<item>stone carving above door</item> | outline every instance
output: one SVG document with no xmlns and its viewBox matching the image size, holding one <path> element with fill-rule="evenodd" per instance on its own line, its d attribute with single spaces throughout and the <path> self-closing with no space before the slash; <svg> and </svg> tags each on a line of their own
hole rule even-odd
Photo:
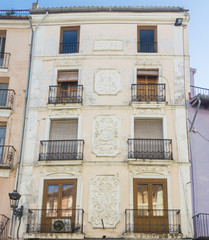
<svg viewBox="0 0 209 240">
<path fill-rule="evenodd" d="M 116 95 L 121 89 L 121 78 L 120 74 L 117 70 L 101 69 L 102 70 L 98 70 L 95 74 L 95 92 L 96 92 L 100 95 Z"/>
<path fill-rule="evenodd" d="M 116 176 L 112 175 L 100 175 L 102 176 L 97 176 L 93 179 L 91 181 L 90 186 L 90 190 L 89 213 L 89 220 L 92 224 L 93 228 L 103 228 L 102 222 L 101 219 L 103 220 L 104 226 L 106 228 L 115 228 L 117 224 L 120 220 L 120 181 Z"/>
<path fill-rule="evenodd" d="M 93 131 L 92 151 L 98 156 L 116 156 L 120 151 L 119 129 L 119 119 L 115 117 L 117 116 L 111 115 L 103 115 L 99 116 L 96 116 L 98 117 L 94 120 Z"/>
</svg>

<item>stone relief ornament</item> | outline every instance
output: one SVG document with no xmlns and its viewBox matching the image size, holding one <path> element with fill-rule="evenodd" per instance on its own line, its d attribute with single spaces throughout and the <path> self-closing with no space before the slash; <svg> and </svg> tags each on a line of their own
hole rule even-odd
<svg viewBox="0 0 209 240">
<path fill-rule="evenodd" d="M 101 219 L 103 219 L 104 227 L 107 228 L 115 228 L 117 224 L 120 220 L 120 180 L 115 176 L 107 175 L 103 175 L 101 176 L 97 176 L 93 179 L 91 181 L 90 186 L 90 190 L 89 213 L 89 220 L 92 224 L 93 228 L 103 228 L 102 222 Z"/>
<path fill-rule="evenodd" d="M 111 40 L 100 41 L 102 40 L 98 41 L 95 41 L 94 46 L 94 50 L 112 50 L 110 51 L 115 50 L 123 50 L 123 43 L 122 41 L 114 40 L 115 41 Z"/>
<path fill-rule="evenodd" d="M 95 74 L 95 90 L 98 94 L 105 95 L 116 95 L 121 89 L 121 78 L 120 73 L 116 70 L 98 70 Z"/>
<path fill-rule="evenodd" d="M 132 177 L 136 177 L 140 175 L 148 175 L 152 174 L 153 175 L 157 175 L 168 176 L 170 172 L 170 166 L 149 166 L 142 165 L 138 166 L 130 166 L 130 170 Z"/>
<path fill-rule="evenodd" d="M 101 115 L 103 116 L 99 116 L 94 120 L 93 133 L 93 141 L 92 148 L 94 153 L 98 156 L 116 156 L 120 151 L 119 129 L 119 121 L 115 116 L 111 116 Z"/>
<path fill-rule="evenodd" d="M 62 175 L 79 176 L 81 175 L 81 166 L 75 166 L 77 167 L 72 166 L 72 167 L 61 166 L 57 167 L 59 166 L 53 167 L 55 166 L 51 166 L 45 167 L 45 166 L 41 168 L 41 175 L 45 176 L 56 175 Z"/>
</svg>

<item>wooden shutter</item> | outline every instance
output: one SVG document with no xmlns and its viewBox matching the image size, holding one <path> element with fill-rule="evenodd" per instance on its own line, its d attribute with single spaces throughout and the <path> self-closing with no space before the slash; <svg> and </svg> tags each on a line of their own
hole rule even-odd
<svg viewBox="0 0 209 240">
<path fill-rule="evenodd" d="M 62 121 L 53 121 L 51 122 L 50 135 L 50 140 L 73 140 L 77 139 L 77 138 L 78 120 L 64 120 Z"/>
<path fill-rule="evenodd" d="M 163 120 L 158 119 L 152 120 L 148 119 L 145 119 L 141 120 L 135 120 L 134 123 L 134 137 L 137 138 L 142 138 L 157 139 L 161 139 L 163 138 L 162 121 Z"/>
<path fill-rule="evenodd" d="M 59 71 L 58 74 L 58 80 L 57 78 L 58 83 L 61 82 L 74 82 L 78 81 L 78 71 L 76 70 L 74 71 Z"/>
</svg>

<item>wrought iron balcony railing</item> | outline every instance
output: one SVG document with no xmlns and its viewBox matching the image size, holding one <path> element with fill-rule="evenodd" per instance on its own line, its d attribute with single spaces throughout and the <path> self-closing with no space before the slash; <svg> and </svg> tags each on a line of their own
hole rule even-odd
<svg viewBox="0 0 209 240">
<path fill-rule="evenodd" d="M 3 214 L 0 214 L 0 239 L 7 239 L 8 235 L 9 220 L 10 219 Z"/>
<path fill-rule="evenodd" d="M 28 212 L 27 223 L 26 232 L 29 233 L 83 233 L 83 224 L 84 210 L 82 209 L 29 209 Z"/>
<path fill-rule="evenodd" d="M 83 86 L 81 85 L 69 85 L 67 86 L 49 86 L 49 92 L 48 103 L 51 104 L 58 104 L 75 103 L 82 103 L 83 97 Z"/>
<path fill-rule="evenodd" d="M 13 108 L 14 100 L 15 91 L 10 89 L 1 89 L 0 87 L 0 109 L 5 108 L 13 109 L 11 108 Z"/>
<path fill-rule="evenodd" d="M 128 233 L 156 233 L 161 234 L 165 233 L 170 234 L 180 234 L 181 232 L 181 221 L 180 210 L 167 210 L 140 209 L 126 209 L 125 212 L 125 232 Z"/>
<path fill-rule="evenodd" d="M 4 145 L 0 145 L 0 168 L 2 167 L 6 168 L 5 167 L 13 168 L 14 158 L 15 153 L 16 151 L 14 147 L 12 146 Z"/>
<path fill-rule="evenodd" d="M 0 68 L 8 68 L 9 67 L 9 63 L 11 54 L 10 53 L 0 52 Z"/>
<path fill-rule="evenodd" d="M 83 160 L 84 142 L 84 140 L 49 140 L 45 141 L 41 141 L 40 143 L 40 147 L 39 160 L 42 161 L 64 160 Z"/>
<path fill-rule="evenodd" d="M 209 214 L 204 213 L 200 213 L 194 216 L 193 217 L 194 233 L 194 238 L 197 239 L 209 239 Z"/>
<path fill-rule="evenodd" d="M 60 53 L 64 54 L 71 53 L 78 53 L 79 51 L 79 42 L 71 42 L 67 43 L 60 43 Z"/>
<path fill-rule="evenodd" d="M 151 53 L 156 53 L 157 51 L 157 42 L 138 42 L 138 52 L 142 52 L 146 53 L 150 52 Z"/>
<path fill-rule="evenodd" d="M 173 158 L 172 144 L 172 140 L 170 139 L 128 139 L 128 158 L 141 159 L 165 159 L 172 160 Z"/>
<path fill-rule="evenodd" d="M 131 92 L 132 102 L 139 102 L 144 101 L 148 102 L 152 101 L 159 102 L 165 102 L 166 100 L 166 85 L 164 84 L 132 84 L 131 88 Z"/>
</svg>

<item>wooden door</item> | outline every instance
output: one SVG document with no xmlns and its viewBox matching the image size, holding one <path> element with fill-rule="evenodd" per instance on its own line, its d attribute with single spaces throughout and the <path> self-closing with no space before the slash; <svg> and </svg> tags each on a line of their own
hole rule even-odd
<svg viewBox="0 0 209 240">
<path fill-rule="evenodd" d="M 157 101 L 158 91 L 158 86 L 157 84 L 158 80 L 156 76 L 143 75 L 139 75 L 137 78 L 137 84 L 139 84 L 137 87 L 137 95 L 139 99 L 137 100 L 144 101 Z"/>
<path fill-rule="evenodd" d="M 42 213 L 41 232 L 49 233 L 54 232 L 72 232 L 75 227 L 75 215 L 76 199 L 77 179 L 71 179 L 69 180 L 44 180 L 44 187 L 43 206 Z"/>
<path fill-rule="evenodd" d="M 168 213 L 167 208 L 168 210 L 167 197 L 167 179 L 134 179 L 134 232 L 143 233 L 169 233 L 168 217 Z"/>
</svg>

